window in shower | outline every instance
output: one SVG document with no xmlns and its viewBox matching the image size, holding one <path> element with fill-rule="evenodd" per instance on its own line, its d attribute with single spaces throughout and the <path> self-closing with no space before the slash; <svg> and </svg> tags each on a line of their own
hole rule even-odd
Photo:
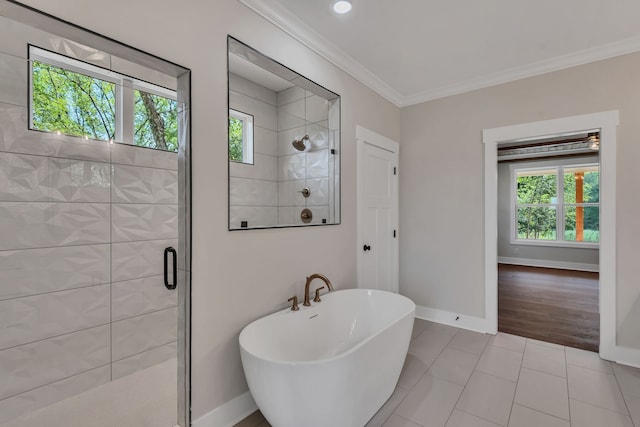
<svg viewBox="0 0 640 427">
<path fill-rule="evenodd" d="M 229 109 L 229 157 L 230 161 L 250 164 L 254 164 L 253 155 L 254 150 L 253 147 L 254 140 L 253 125 L 254 116 L 233 109 Z"/>
<path fill-rule="evenodd" d="M 121 142 L 154 149 L 176 152 L 178 148 L 177 104 L 175 91 L 33 46 L 29 46 L 31 81 L 30 113 L 31 129 L 97 140 Z"/>
</svg>

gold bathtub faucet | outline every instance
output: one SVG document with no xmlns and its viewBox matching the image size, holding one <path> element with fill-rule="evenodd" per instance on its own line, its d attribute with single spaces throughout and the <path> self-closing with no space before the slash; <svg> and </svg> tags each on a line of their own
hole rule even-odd
<svg viewBox="0 0 640 427">
<path fill-rule="evenodd" d="M 305 285 L 304 301 L 303 304 L 305 306 L 310 306 L 310 286 L 311 282 L 315 279 L 321 279 L 326 285 L 328 291 L 333 291 L 334 289 L 329 279 L 325 276 L 317 273 L 307 277 Z M 316 293 L 316 297 L 319 299 L 318 293 Z"/>
</svg>

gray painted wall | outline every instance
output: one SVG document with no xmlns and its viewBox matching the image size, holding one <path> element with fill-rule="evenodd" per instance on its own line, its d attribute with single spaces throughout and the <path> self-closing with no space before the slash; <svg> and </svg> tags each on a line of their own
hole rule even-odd
<svg viewBox="0 0 640 427">
<path fill-rule="evenodd" d="M 484 147 L 481 131 L 492 128 L 610 110 L 620 110 L 620 123 L 617 130 L 616 201 L 616 289 L 617 345 L 640 349 L 640 290 L 637 271 L 640 230 L 637 226 L 637 214 L 640 210 L 640 194 L 637 190 L 640 123 L 640 53 L 635 53 L 432 101 L 402 109 L 402 130 L 400 160 L 400 290 L 419 305 L 484 318 Z"/>
</svg>

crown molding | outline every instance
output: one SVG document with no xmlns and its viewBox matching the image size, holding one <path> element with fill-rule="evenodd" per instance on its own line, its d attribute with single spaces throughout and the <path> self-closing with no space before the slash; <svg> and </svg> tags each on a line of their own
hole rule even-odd
<svg viewBox="0 0 640 427">
<path fill-rule="evenodd" d="M 476 90 L 565 69 L 640 51 L 640 36 L 586 49 L 572 53 L 536 62 L 464 81 L 451 85 L 424 91 L 410 96 L 403 97 L 400 107 L 404 107 Z"/>
<path fill-rule="evenodd" d="M 392 103 L 400 108 L 514 81 L 593 62 L 640 51 L 640 36 L 634 37 L 611 43 L 552 58 L 494 73 L 477 77 L 453 84 L 430 89 L 406 96 L 401 94 L 329 40 L 314 30 L 295 15 L 275 2 L 266 2 L 262 0 L 237 0 L 295 39 Z"/>
<path fill-rule="evenodd" d="M 403 96 L 333 43 L 317 32 L 292 13 L 275 2 L 266 2 L 262 0 L 237 0 L 313 51 L 333 64 L 395 105 L 401 107 Z"/>
</svg>

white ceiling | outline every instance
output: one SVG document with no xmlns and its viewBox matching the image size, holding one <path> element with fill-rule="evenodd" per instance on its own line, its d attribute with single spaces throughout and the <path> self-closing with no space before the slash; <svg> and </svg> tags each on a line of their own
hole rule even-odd
<svg viewBox="0 0 640 427">
<path fill-rule="evenodd" d="M 340 16 L 331 11 L 332 0 L 239 0 L 397 105 L 404 106 L 632 52 L 640 50 L 640 0 L 353 0 L 353 12 Z"/>
</svg>

